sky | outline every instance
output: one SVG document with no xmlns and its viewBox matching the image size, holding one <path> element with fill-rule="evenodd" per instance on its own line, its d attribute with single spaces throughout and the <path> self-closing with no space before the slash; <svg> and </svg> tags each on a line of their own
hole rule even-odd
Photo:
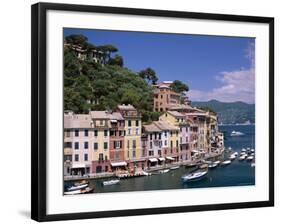
<svg viewBox="0 0 281 224">
<path fill-rule="evenodd" d="M 137 72 L 150 66 L 156 73 L 160 81 L 173 80 L 180 80 L 184 82 L 188 85 L 190 90 L 187 94 L 192 101 L 205 101 L 215 99 L 224 102 L 231 102 L 240 101 L 248 103 L 254 103 L 255 97 L 255 65 L 254 60 L 255 38 L 215 36 L 178 34 L 117 31 L 86 29 L 78 29 L 64 28 L 64 36 L 72 34 L 82 34 L 87 37 L 89 42 L 95 45 L 100 45 L 111 44 L 118 48 L 118 54 L 123 56 L 124 62 L 124 66 L 136 72 Z"/>
</svg>

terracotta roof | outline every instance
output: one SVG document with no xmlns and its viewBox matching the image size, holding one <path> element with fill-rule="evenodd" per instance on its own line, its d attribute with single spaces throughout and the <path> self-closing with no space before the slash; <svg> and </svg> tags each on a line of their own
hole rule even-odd
<svg viewBox="0 0 281 224">
<path fill-rule="evenodd" d="M 175 126 L 168 123 L 169 122 L 161 121 L 155 121 L 153 122 L 159 129 L 164 130 L 179 130 L 179 128 Z"/>
<path fill-rule="evenodd" d="M 109 112 L 105 111 L 90 111 L 90 116 L 91 114 L 92 119 L 109 119 Z"/>
<path fill-rule="evenodd" d="M 64 128 L 91 128 L 92 120 L 91 121 L 91 116 L 87 114 L 81 114 L 77 115 L 69 114 L 65 114 L 64 117 Z"/>
<path fill-rule="evenodd" d="M 161 132 L 161 129 L 157 127 L 154 123 L 147 125 L 143 125 L 144 128 L 146 132 Z"/>
<path fill-rule="evenodd" d="M 167 113 L 168 113 L 175 117 L 185 117 L 185 115 L 177 111 L 167 111 Z"/>
<path fill-rule="evenodd" d="M 116 112 L 114 112 L 108 115 L 109 117 L 109 119 L 115 120 L 113 119 L 118 120 L 124 120 L 124 119 L 121 114 L 122 113 Z"/>
</svg>

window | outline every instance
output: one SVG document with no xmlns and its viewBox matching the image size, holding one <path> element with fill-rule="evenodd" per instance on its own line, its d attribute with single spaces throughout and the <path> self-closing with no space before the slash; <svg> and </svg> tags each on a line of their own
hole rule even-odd
<svg viewBox="0 0 281 224">
<path fill-rule="evenodd" d="M 79 135 L 79 130 L 75 130 L 75 137 L 78 137 Z"/>
<path fill-rule="evenodd" d="M 88 161 L 88 154 L 84 154 L 84 161 Z"/>
<path fill-rule="evenodd" d="M 109 160 L 108 159 L 107 154 L 105 157 L 105 161 Z"/>
<path fill-rule="evenodd" d="M 161 141 L 161 133 L 159 133 L 159 138 Z"/>
<path fill-rule="evenodd" d="M 139 126 L 139 120 L 136 120 L 136 126 Z"/>
<path fill-rule="evenodd" d="M 122 147 L 122 141 L 114 141 L 114 149 L 118 149 Z"/>
<path fill-rule="evenodd" d="M 136 151 L 133 151 L 133 157 L 136 157 Z"/>
<path fill-rule="evenodd" d="M 167 131 L 164 132 L 165 137 L 167 137 Z"/>
<path fill-rule="evenodd" d="M 88 142 L 84 142 L 84 149 L 88 149 Z"/>
<path fill-rule="evenodd" d="M 150 142 L 150 149 L 152 149 L 152 142 Z"/>
<path fill-rule="evenodd" d="M 98 135 L 98 131 L 96 130 L 94 130 L 94 136 L 97 137 Z"/>
<path fill-rule="evenodd" d="M 164 145 L 167 146 L 167 140 L 165 140 Z"/>
<path fill-rule="evenodd" d="M 103 153 L 100 153 L 99 156 L 99 160 L 103 160 Z"/>
<path fill-rule="evenodd" d="M 104 142 L 104 150 L 108 149 L 108 143 L 106 142 Z"/>
<path fill-rule="evenodd" d="M 122 131 L 119 131 L 119 136 L 122 136 Z"/>
<path fill-rule="evenodd" d="M 158 155 L 161 156 L 161 150 L 158 150 Z"/>
<path fill-rule="evenodd" d="M 154 155 L 154 151 L 149 151 L 149 156 L 153 156 Z"/>
<path fill-rule="evenodd" d="M 65 135 L 66 137 L 70 137 L 70 130 L 69 129 L 65 131 Z"/>
<path fill-rule="evenodd" d="M 131 127 L 131 122 L 132 124 L 131 120 L 128 120 L 128 126 Z"/>
<path fill-rule="evenodd" d="M 88 129 L 84 130 L 84 136 L 87 137 L 88 137 L 88 130 L 86 130 Z"/>
<path fill-rule="evenodd" d="M 98 148 L 98 143 L 94 143 L 94 150 L 97 150 Z"/>
<path fill-rule="evenodd" d="M 102 121 L 101 119 L 99 123 L 101 124 L 99 125 L 101 125 L 105 124 L 104 123 L 103 119 Z"/>
<path fill-rule="evenodd" d="M 67 148 L 72 148 L 72 142 L 64 142 L 64 147 Z"/>
<path fill-rule="evenodd" d="M 176 147 L 180 146 L 179 145 L 179 143 L 177 139 L 176 141 Z"/>
<path fill-rule="evenodd" d="M 107 130 L 104 130 L 104 137 L 107 137 L 108 135 L 108 134 Z"/>
<path fill-rule="evenodd" d="M 173 141 L 170 142 L 170 147 L 173 148 Z"/>
<path fill-rule="evenodd" d="M 75 142 L 75 148 L 76 150 L 79 149 L 79 142 Z"/>
<path fill-rule="evenodd" d="M 136 140 L 133 140 L 133 147 L 135 150 L 136 146 Z"/>
<path fill-rule="evenodd" d="M 129 127 L 128 131 L 128 135 L 131 135 L 131 129 Z"/>
<path fill-rule="evenodd" d="M 152 140 L 152 134 L 150 134 L 150 140 Z"/>
<path fill-rule="evenodd" d="M 130 142 L 131 141 L 127 140 L 127 147 L 129 150 L 130 146 Z"/>
<path fill-rule="evenodd" d="M 136 135 L 140 134 L 139 133 L 139 128 L 136 128 Z"/>
<path fill-rule="evenodd" d="M 156 141 L 157 137 L 157 133 L 154 133 L 154 138 Z"/>
<path fill-rule="evenodd" d="M 77 154 L 75 154 L 75 161 L 78 162 L 79 160 L 79 155 Z"/>
</svg>

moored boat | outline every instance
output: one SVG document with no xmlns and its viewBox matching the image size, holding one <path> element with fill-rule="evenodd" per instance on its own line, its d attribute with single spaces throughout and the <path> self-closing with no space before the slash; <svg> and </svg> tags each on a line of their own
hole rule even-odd
<svg viewBox="0 0 281 224">
<path fill-rule="evenodd" d="M 244 133 L 237 131 L 235 131 L 233 130 L 230 135 L 231 136 L 240 136 L 244 135 Z"/>
<path fill-rule="evenodd" d="M 216 163 L 211 163 L 213 164 L 209 164 L 208 167 L 209 168 L 214 168 L 218 166 L 218 164 Z"/>
<path fill-rule="evenodd" d="M 245 155 L 241 155 L 239 158 L 240 161 L 245 160 L 247 156 Z"/>
<path fill-rule="evenodd" d="M 251 167 L 255 167 L 255 163 L 251 163 Z"/>
<path fill-rule="evenodd" d="M 85 180 L 82 180 L 84 181 L 74 183 L 72 186 L 66 188 L 66 192 L 75 191 L 87 188 L 89 184 L 89 182 Z"/>
<path fill-rule="evenodd" d="M 182 176 L 181 179 L 183 182 L 188 182 L 195 181 L 199 180 L 203 178 L 207 175 L 208 171 L 206 170 L 202 171 L 198 171 Z"/>
<path fill-rule="evenodd" d="M 218 161 L 213 162 L 213 164 L 216 164 L 218 165 L 222 162 L 218 160 Z"/>
<path fill-rule="evenodd" d="M 231 160 L 233 160 L 237 157 L 236 156 L 232 154 L 232 155 L 229 156 L 230 161 Z"/>
<path fill-rule="evenodd" d="M 248 156 L 246 160 L 248 161 L 252 161 L 254 158 L 254 156 Z"/>
<path fill-rule="evenodd" d="M 69 191 L 64 192 L 65 195 L 70 195 L 85 194 L 94 192 L 94 188 L 89 187 L 85 187 L 87 188 L 77 190 Z"/>
<path fill-rule="evenodd" d="M 222 162 L 221 165 L 227 165 L 231 164 L 231 160 L 226 160 Z"/>
<path fill-rule="evenodd" d="M 174 166 L 169 168 L 171 169 L 169 170 L 173 170 L 178 169 L 181 167 L 179 166 Z"/>
<path fill-rule="evenodd" d="M 120 180 L 118 179 L 113 179 L 115 180 L 103 181 L 103 184 L 104 186 L 113 185 L 120 183 Z"/>
<path fill-rule="evenodd" d="M 158 172 L 162 174 L 165 173 L 169 172 L 170 170 L 171 169 L 167 169 L 163 170 L 159 170 Z"/>
</svg>

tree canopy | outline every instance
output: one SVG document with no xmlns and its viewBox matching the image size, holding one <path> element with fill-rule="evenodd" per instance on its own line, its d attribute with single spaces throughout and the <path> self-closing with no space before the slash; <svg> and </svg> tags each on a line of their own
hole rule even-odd
<svg viewBox="0 0 281 224">
<path fill-rule="evenodd" d="M 181 93 L 189 91 L 189 89 L 188 85 L 184 83 L 179 80 L 175 80 L 175 82 L 174 80 L 170 87 L 172 90 L 178 93 Z"/>
<path fill-rule="evenodd" d="M 140 71 L 139 74 L 140 77 L 145 80 L 149 83 L 153 84 L 154 86 L 157 83 L 158 79 L 158 78 L 155 72 L 152 68 L 149 67 L 145 69 Z"/>
</svg>

